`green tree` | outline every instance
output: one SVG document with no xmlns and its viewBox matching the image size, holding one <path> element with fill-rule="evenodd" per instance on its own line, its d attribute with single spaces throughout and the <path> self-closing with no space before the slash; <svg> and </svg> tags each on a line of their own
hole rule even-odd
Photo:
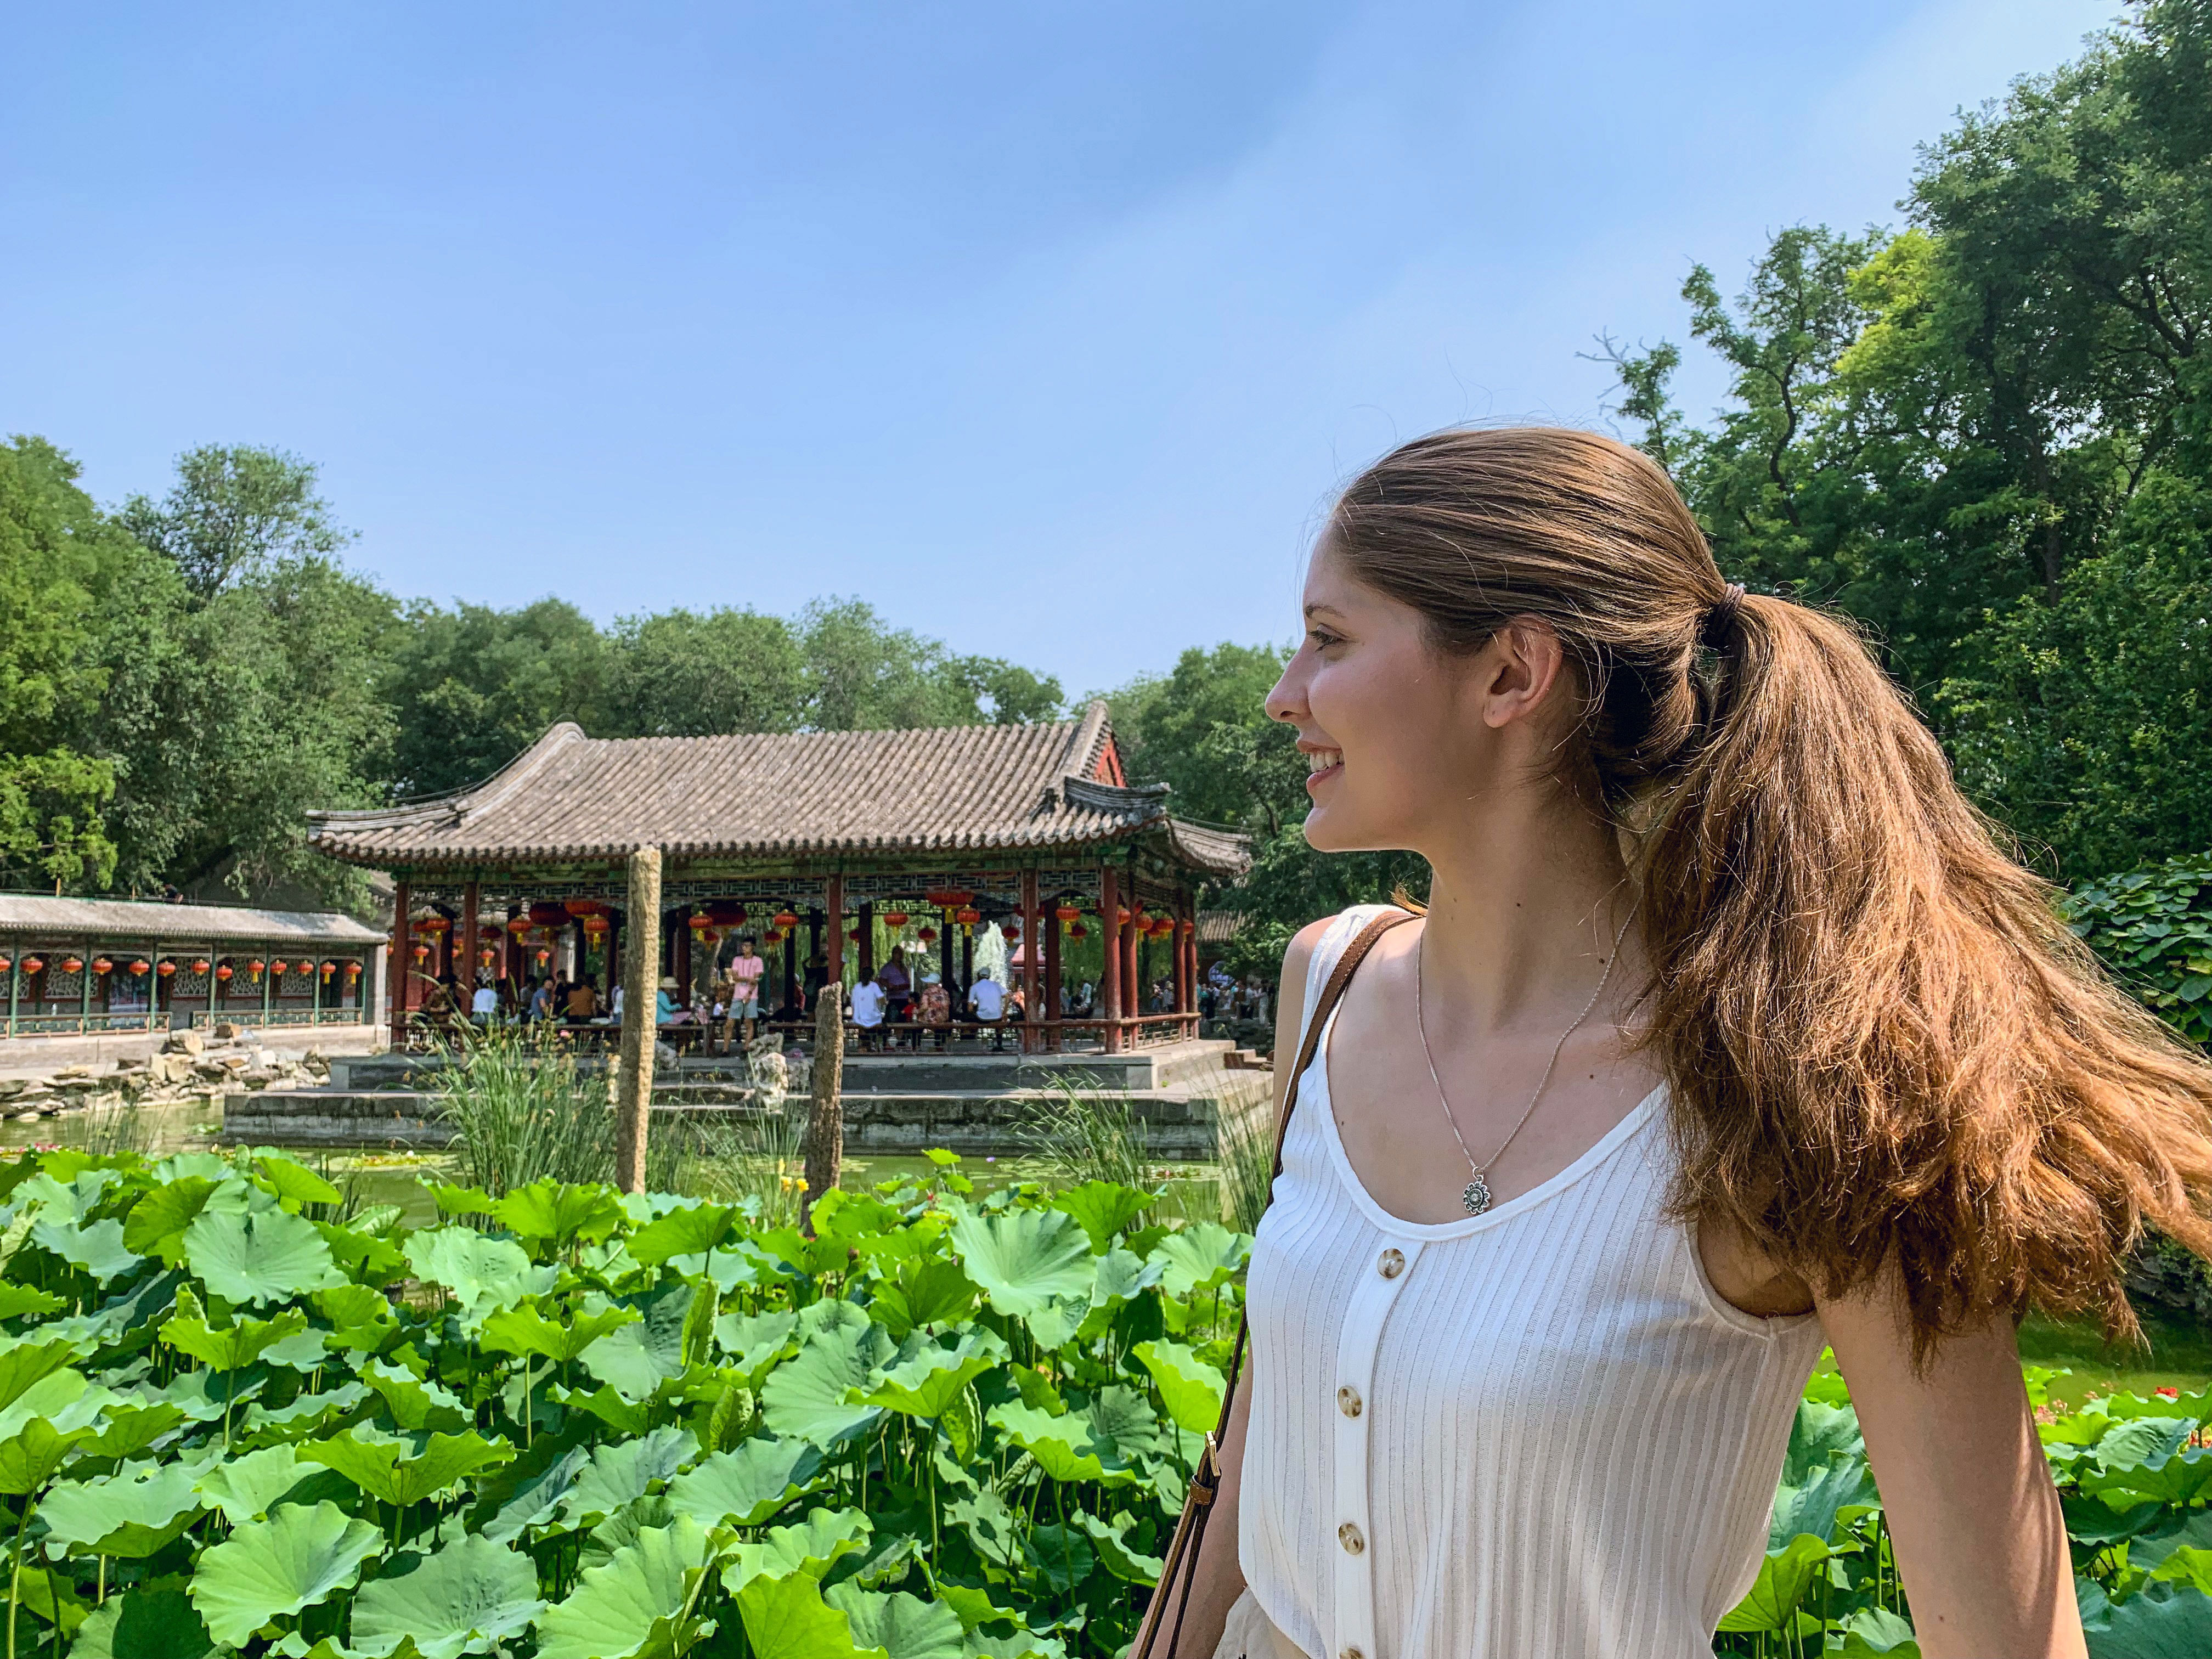
<svg viewBox="0 0 2212 1659">
<path fill-rule="evenodd" d="M 19 435 L 0 447 L 0 873 L 67 886 L 104 886 L 112 877 L 118 854 L 101 814 L 114 788 L 114 769 L 103 760 L 69 744 L 62 734 L 71 718 L 96 705 L 106 685 L 98 652 L 97 612 L 102 597 L 141 555 L 77 486 L 78 467 L 66 454 L 42 439 Z"/>
<path fill-rule="evenodd" d="M 724 608 L 701 614 L 681 609 L 623 620 L 616 630 L 610 655 L 603 736 L 698 735 L 746 732 L 790 732 L 805 720 L 807 684 L 805 659 L 790 625 L 781 618 L 746 610 Z"/>
<path fill-rule="evenodd" d="M 817 730 L 886 729 L 975 723 L 981 716 L 975 696 L 960 679 L 941 643 L 887 625 L 872 606 L 855 598 L 814 601 L 802 613 L 798 627 L 806 684 L 805 726 Z"/>
<path fill-rule="evenodd" d="M 123 525 L 138 541 L 173 560 L 192 593 L 204 599 L 279 561 L 331 557 L 355 538 L 334 523 L 329 505 L 315 491 L 317 468 L 287 452 L 246 446 L 208 445 L 186 452 L 176 459 L 177 481 L 160 503 L 139 494 L 126 500 L 118 514 Z"/>
<path fill-rule="evenodd" d="M 393 720 L 391 760 L 384 779 L 394 794 L 405 799 L 463 787 L 489 777 L 560 720 L 576 720 L 598 736 L 606 712 L 607 642 L 592 622 L 566 601 L 549 598 L 512 611 L 458 603 L 451 610 L 422 600 L 404 611 L 380 689 Z"/>
</svg>

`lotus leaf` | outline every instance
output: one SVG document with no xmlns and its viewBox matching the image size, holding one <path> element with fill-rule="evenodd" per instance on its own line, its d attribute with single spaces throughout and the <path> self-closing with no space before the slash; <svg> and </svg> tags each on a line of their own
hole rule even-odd
<svg viewBox="0 0 2212 1659">
<path fill-rule="evenodd" d="M 501 1443 L 488 1442 L 474 1431 L 454 1435 L 432 1433 L 417 1453 L 411 1440 L 390 1441 L 370 1438 L 357 1428 L 349 1433 L 297 1445 L 296 1455 L 303 1462 L 324 1464 L 374 1498 L 402 1507 L 444 1492 L 465 1478 L 512 1459 L 513 1449 Z"/>
<path fill-rule="evenodd" d="M 693 1343 L 690 1330 L 695 1311 L 703 1312 L 711 1322 L 711 1307 L 702 1306 L 699 1287 L 684 1282 L 641 1297 L 634 1310 L 640 1316 L 588 1346 L 580 1357 L 586 1369 L 632 1401 L 650 1398 L 664 1382 L 683 1373 Z M 697 1333 L 703 1344 L 704 1329 Z"/>
<path fill-rule="evenodd" d="M 696 1458 L 698 1450 L 695 1437 L 687 1431 L 667 1425 L 630 1441 L 596 1448 L 562 1502 L 562 1517 L 567 1525 L 585 1524 L 617 1510 L 672 1478 Z"/>
<path fill-rule="evenodd" d="M 106 1606 L 88 1614 L 70 1650 L 71 1659 L 201 1659 L 214 1645 L 200 1617 L 183 1589 L 165 1587 L 137 1589 L 111 1597 Z"/>
<path fill-rule="evenodd" d="M 747 1373 L 747 1382 L 757 1389 L 769 1367 L 781 1358 L 790 1344 L 797 1322 L 797 1314 L 781 1311 L 752 1315 L 720 1314 L 712 1327 L 717 1346 Z"/>
<path fill-rule="evenodd" d="M 481 1536 L 465 1536 L 428 1556 L 410 1554 L 396 1559 L 383 1575 L 362 1587 L 353 1606 L 350 1644 L 356 1652 L 382 1659 L 410 1639 L 424 1659 L 454 1659 L 520 1637 L 547 1605 L 538 1598 L 538 1571 L 529 1558 Z"/>
<path fill-rule="evenodd" d="M 563 1183 L 548 1177 L 509 1192 L 494 1205 L 490 1212 L 496 1222 L 520 1238 L 549 1243 L 559 1248 L 576 1241 L 596 1243 L 605 1239 L 623 1223 L 623 1213 L 612 1188 L 596 1183 Z"/>
<path fill-rule="evenodd" d="M 382 1399 L 396 1425 L 404 1431 L 454 1431 L 464 1427 L 471 1420 L 468 1409 L 456 1395 L 439 1383 L 420 1377 L 405 1369 L 372 1358 L 362 1367 L 361 1375 L 365 1383 Z"/>
<path fill-rule="evenodd" d="M 161 1328 L 161 1340 L 220 1373 L 234 1371 L 254 1363 L 265 1351 L 307 1330 L 306 1315 L 298 1310 L 283 1310 L 268 1321 L 241 1317 L 222 1328 L 212 1328 L 188 1285 L 178 1292 L 175 1315 Z"/>
<path fill-rule="evenodd" d="M 859 1510 L 814 1508 L 801 1524 L 769 1528 L 761 1540 L 738 1545 L 733 1559 L 722 1570 L 723 1586 L 734 1593 L 758 1576 L 781 1577 L 802 1572 L 819 1580 L 841 1559 L 864 1553 L 872 1532 L 872 1522 Z"/>
<path fill-rule="evenodd" d="M 522 1247 L 510 1240 L 493 1238 L 465 1226 L 447 1226 L 416 1233 L 407 1239 L 403 1253 L 416 1276 L 449 1289 L 462 1309 L 464 1329 L 473 1335 L 490 1313 L 550 1292 L 558 1279 L 554 1267 L 533 1267 Z"/>
<path fill-rule="evenodd" d="M 847 1614 L 855 1647 L 882 1649 L 893 1659 L 963 1659 L 964 1631 L 957 1615 L 942 1603 L 927 1601 L 906 1593 L 875 1593 L 847 1583 L 829 1587 L 823 1593 L 825 1604 Z"/>
<path fill-rule="evenodd" d="M 939 1418 L 975 1379 L 999 1364 L 1006 1356 L 1006 1342 L 988 1328 L 975 1328 L 964 1332 L 951 1347 L 927 1341 L 911 1356 L 882 1371 L 874 1388 L 862 1397 L 862 1401 L 929 1421 Z"/>
<path fill-rule="evenodd" d="M 680 1646 L 671 1639 L 683 1627 L 708 1561 L 712 1543 L 704 1528 L 680 1516 L 669 1528 L 645 1530 L 637 1543 L 619 1550 L 606 1565 L 584 1569 L 575 1591 L 538 1620 L 539 1659 L 629 1659 L 630 1656 Z"/>
<path fill-rule="evenodd" d="M 996 1214 L 965 1213 L 954 1223 L 949 1237 L 968 1277 L 984 1292 L 994 1310 L 1009 1316 L 1026 1317 L 1062 1300 L 1080 1298 L 1086 1310 L 1096 1269 L 1088 1235 L 1076 1218 L 1059 1210 L 1022 1210 Z"/>
<path fill-rule="evenodd" d="M 1136 1477 L 1123 1463 L 1112 1443 L 1099 1433 L 1088 1418 L 1072 1414 L 1054 1417 L 1023 1404 L 1010 1402 L 992 1407 L 988 1418 L 1012 1443 L 1028 1451 L 1049 1478 L 1063 1482 L 1089 1481 L 1109 1486 L 1132 1484 Z"/>
<path fill-rule="evenodd" d="M 90 1481 L 58 1483 L 41 1498 L 40 1510 L 55 1542 L 99 1555 L 134 1558 L 150 1555 L 174 1539 L 201 1510 L 193 1468 L 179 1462 L 147 1471 L 131 1470 Z"/>
<path fill-rule="evenodd" d="M 300 1464 L 294 1447 L 286 1443 L 225 1459 L 196 1471 L 196 1492 L 220 1511 L 234 1528 L 261 1518 L 312 1472 Z"/>
<path fill-rule="evenodd" d="M 1787 1628 L 1818 1567 L 1832 1553 L 1824 1540 L 1801 1534 L 1782 1547 L 1767 1551 L 1753 1585 L 1737 1607 L 1722 1618 L 1719 1627 L 1722 1631 L 1771 1632 Z"/>
<path fill-rule="evenodd" d="M 672 1211 L 632 1232 L 627 1242 L 630 1255 L 641 1264 L 655 1267 L 676 1255 L 702 1254 L 714 1249 L 729 1236 L 738 1212 L 726 1206 L 701 1205 Z"/>
<path fill-rule="evenodd" d="M 325 1501 L 313 1507 L 282 1505 L 265 1521 L 249 1522 L 203 1553 L 190 1587 L 191 1600 L 216 1643 L 242 1648 L 256 1632 L 276 1619 L 295 1613 L 356 1582 L 363 1563 L 378 1554 L 384 1541 L 380 1529 L 364 1521 L 349 1518 L 334 1504 Z"/>
<path fill-rule="evenodd" d="M 301 1206 L 310 1203 L 336 1206 L 343 1204 L 343 1195 L 330 1182 L 291 1158 L 276 1156 L 264 1156 L 258 1161 L 257 1174 L 260 1186 L 276 1198 L 285 1209 L 295 1211 Z"/>
<path fill-rule="evenodd" d="M 102 1284 L 137 1266 L 145 1258 L 125 1247 L 123 1222 L 111 1218 L 84 1224 L 50 1217 L 36 1223 L 30 1232 L 33 1243 L 91 1274 Z"/>
<path fill-rule="evenodd" d="M 1181 1427 L 1194 1432 L 1209 1432 L 1218 1426 L 1226 1380 L 1224 1374 L 1183 1345 L 1161 1340 L 1139 1344 L 1132 1352 L 1152 1376 L 1170 1417 Z"/>
<path fill-rule="evenodd" d="M 883 1328 L 865 1322 L 828 1324 L 805 1340 L 796 1356 L 774 1370 L 760 1390 L 763 1422 L 780 1437 L 805 1438 L 827 1449 L 872 1430 L 881 1417 L 881 1408 L 848 1403 L 850 1391 L 871 1388 L 876 1370 L 893 1355 L 893 1342 Z"/>
<path fill-rule="evenodd" d="M 745 1441 L 732 1450 L 712 1455 L 672 1480 L 667 1494 L 673 1509 L 710 1528 L 726 1525 L 757 1528 L 813 1486 L 823 1462 L 820 1452 L 806 1442 L 761 1436 Z"/>
<path fill-rule="evenodd" d="M 755 1659 L 891 1659 L 884 1649 L 856 1646 L 848 1613 L 826 1603 L 817 1580 L 809 1574 L 796 1573 L 782 1577 L 763 1576 L 751 1579 L 736 1596 L 739 1615 Z"/>
<path fill-rule="evenodd" d="M 1131 1545 L 1126 1536 L 1133 1519 L 1124 1511 L 1108 1520 L 1079 1510 L 1070 1518 L 1089 1536 L 1101 1565 L 1111 1575 L 1126 1582 L 1146 1586 L 1156 1583 L 1165 1564 L 1162 1559 L 1148 1555 Z"/>
<path fill-rule="evenodd" d="M 894 1276 L 876 1285 L 871 1311 L 901 1340 L 914 1328 L 964 1321 L 973 1311 L 979 1291 L 958 1263 L 936 1257 L 901 1261 Z"/>
<path fill-rule="evenodd" d="M 347 1282 L 332 1261 L 330 1249 L 311 1223 L 295 1215 L 272 1210 L 249 1216 L 203 1211 L 184 1231 L 186 1262 L 212 1292 L 232 1303 L 261 1304 L 339 1285 Z"/>
<path fill-rule="evenodd" d="M 12 1283 L 0 1283 L 0 1320 L 27 1315 L 46 1315 L 57 1312 L 65 1304 L 62 1298 L 49 1291 L 33 1286 Z"/>
<path fill-rule="evenodd" d="M 1052 1200 L 1052 1207 L 1072 1215 L 1084 1228 L 1095 1253 L 1103 1255 L 1127 1225 L 1158 1201 L 1154 1195 L 1125 1185 L 1095 1179 L 1060 1192 Z"/>
<path fill-rule="evenodd" d="M 1150 1254 L 1164 1267 L 1160 1284 L 1170 1296 L 1179 1298 L 1224 1284 L 1242 1268 L 1249 1254 L 1249 1238 L 1212 1222 L 1202 1222 L 1170 1232 Z"/>
</svg>

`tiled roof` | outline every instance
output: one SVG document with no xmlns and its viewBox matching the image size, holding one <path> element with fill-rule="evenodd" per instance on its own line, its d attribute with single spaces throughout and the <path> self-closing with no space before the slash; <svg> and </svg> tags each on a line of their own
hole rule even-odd
<svg viewBox="0 0 2212 1659">
<path fill-rule="evenodd" d="M 240 907 L 0 893 L 0 933 L 35 935 L 40 938 L 208 941 L 224 939 L 365 945 L 381 941 L 385 934 L 337 913 L 269 910 Z"/>
<path fill-rule="evenodd" d="M 1111 738 L 1103 703 L 1093 703 L 1080 720 L 1048 725 L 965 726 L 915 730 L 594 740 L 573 724 L 558 724 L 491 780 L 467 790 L 388 809 L 310 813 L 310 844 L 349 862 L 387 867 L 547 861 L 617 856 L 653 844 L 675 859 L 1077 848 L 1156 833 L 1181 862 L 1213 873 L 1240 874 L 1249 860 L 1245 836 L 1170 818 L 1163 787 L 1128 787 L 1102 781 Z"/>
</svg>

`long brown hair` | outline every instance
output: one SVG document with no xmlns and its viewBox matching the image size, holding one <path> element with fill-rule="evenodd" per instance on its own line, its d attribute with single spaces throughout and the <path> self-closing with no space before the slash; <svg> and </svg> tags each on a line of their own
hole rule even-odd
<svg viewBox="0 0 2212 1659">
<path fill-rule="evenodd" d="M 1632 834 L 1651 963 L 1648 1046 L 1668 1079 L 1680 1164 L 1674 1208 L 1685 1219 L 1724 1223 L 1832 1298 L 1896 1269 L 1917 1349 L 2031 1303 L 2060 1313 L 2094 1311 L 2116 1334 L 2135 1329 L 2121 1277 L 2148 1221 L 2203 1255 L 2212 1237 L 2197 1200 L 2212 1188 L 2212 1066 L 2110 982 L 2060 919 L 2055 890 L 2025 869 L 1955 786 L 1940 746 L 1848 622 L 1789 600 L 1730 588 L 1671 480 L 1641 453 L 1594 434 L 1554 428 L 1443 432 L 1401 446 L 1350 485 L 1334 510 L 1329 545 L 1358 580 L 1421 611 L 1437 649 L 1474 653 L 1516 617 L 1548 623 L 1574 663 L 1584 704 L 1562 777 Z"/>
</svg>

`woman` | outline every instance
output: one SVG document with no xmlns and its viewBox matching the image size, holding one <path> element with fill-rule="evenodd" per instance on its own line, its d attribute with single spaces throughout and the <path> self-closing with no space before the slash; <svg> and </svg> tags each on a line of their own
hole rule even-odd
<svg viewBox="0 0 2212 1659">
<path fill-rule="evenodd" d="M 2013 1331 L 2028 1303 L 2133 1328 L 2119 1277 L 2147 1221 L 2203 1251 L 2212 1240 L 2191 1198 L 2212 1182 L 2212 1072 L 2109 986 L 1951 782 L 1942 753 L 1851 630 L 1827 615 L 1728 584 L 1667 477 L 1637 452 L 1578 431 L 1450 432 L 1404 445 L 1350 486 L 1317 544 L 1304 593 L 1305 636 L 1267 704 L 1309 759 L 1307 840 L 1319 850 L 1411 849 L 1433 867 L 1426 915 L 1383 933 L 1353 976 L 1304 1076 L 1250 1272 L 1251 1346 L 1179 1652 L 1382 1659 L 1699 1655 L 1756 1573 L 1796 1402 L 1823 1345 L 1832 1345 L 1856 1407 L 1924 1655 L 2082 1653 L 2063 1523 L 2025 1398 Z M 1306 1013 L 1350 939 L 1387 907 L 1364 907 L 1300 932 L 1285 954 L 1275 1053 L 1297 1054 Z"/>
</svg>

